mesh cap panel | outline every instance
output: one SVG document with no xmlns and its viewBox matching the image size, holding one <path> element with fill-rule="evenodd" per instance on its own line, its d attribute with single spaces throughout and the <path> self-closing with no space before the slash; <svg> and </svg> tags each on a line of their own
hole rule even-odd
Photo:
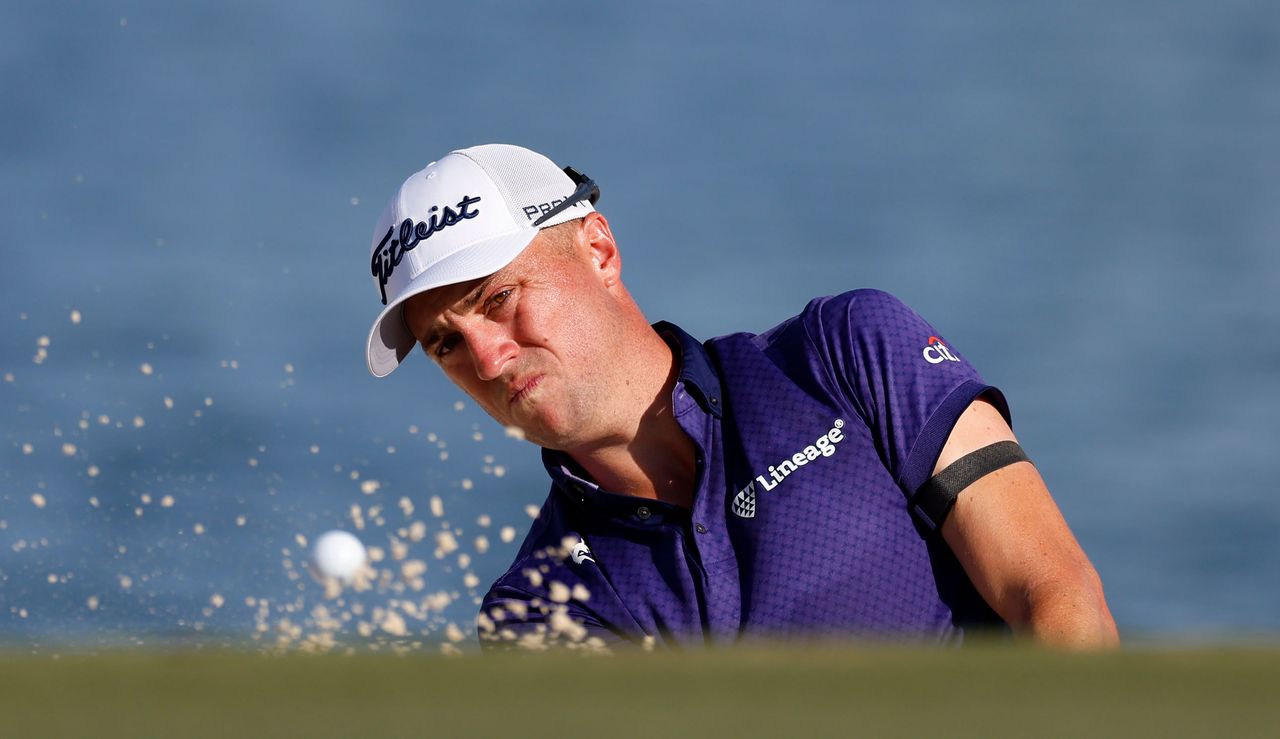
<svg viewBox="0 0 1280 739">
<path fill-rule="evenodd" d="M 503 144 L 488 144 L 453 152 L 470 159 L 482 168 L 493 180 L 504 198 L 513 218 L 519 223 L 529 224 L 533 218 L 523 208 L 568 197 L 575 189 L 576 185 L 553 161 L 538 153 L 518 146 Z M 542 225 L 543 228 L 580 217 L 593 208 L 574 208 Z"/>
</svg>

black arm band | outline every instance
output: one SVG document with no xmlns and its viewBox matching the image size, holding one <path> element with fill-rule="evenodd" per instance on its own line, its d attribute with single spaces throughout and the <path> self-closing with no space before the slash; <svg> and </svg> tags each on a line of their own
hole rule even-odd
<svg viewBox="0 0 1280 739">
<path fill-rule="evenodd" d="M 910 508 L 930 530 L 938 530 L 954 505 L 958 494 L 984 476 L 1017 462 L 1030 461 L 1020 446 L 1014 441 L 1002 441 L 982 448 L 960 458 L 921 486 L 910 501 Z"/>
</svg>

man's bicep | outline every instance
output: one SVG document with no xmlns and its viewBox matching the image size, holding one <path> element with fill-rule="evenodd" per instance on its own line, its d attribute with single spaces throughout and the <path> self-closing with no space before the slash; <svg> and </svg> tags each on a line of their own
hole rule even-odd
<svg viewBox="0 0 1280 739">
<path fill-rule="evenodd" d="M 1066 523 L 1037 469 L 1029 461 L 1017 462 L 980 477 L 960 493 L 940 532 L 980 593 L 1005 620 L 1016 626 L 1029 624 L 1041 599 L 1070 591 L 1088 591 L 1094 588 L 1097 575 Z M 1017 441 L 1002 415 L 993 406 L 979 398 L 962 415 L 939 457 L 935 474 L 967 454 L 999 441 Z"/>
<path fill-rule="evenodd" d="M 992 444 L 1003 441 L 1016 441 L 1016 437 L 1002 413 L 983 395 L 972 401 L 956 422 L 947 438 L 935 464 L 932 474 L 936 475 L 964 456 Z"/>
<path fill-rule="evenodd" d="M 1057 577 L 1057 572 L 1078 567 L 1083 559 L 1083 554 L 1034 466 L 1027 462 L 1020 462 L 989 474 L 973 483 L 961 493 L 941 529 L 943 537 L 982 596 L 1000 615 L 1012 624 L 1023 623 L 1027 617 L 1027 595 L 1036 587 Z"/>
</svg>

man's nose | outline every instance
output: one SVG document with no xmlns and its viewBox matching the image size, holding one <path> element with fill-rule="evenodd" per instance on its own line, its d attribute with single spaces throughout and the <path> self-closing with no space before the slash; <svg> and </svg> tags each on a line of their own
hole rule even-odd
<svg viewBox="0 0 1280 739">
<path fill-rule="evenodd" d="M 474 364 L 477 377 L 485 382 L 501 376 L 506 363 L 515 357 L 519 349 L 518 345 L 502 326 L 489 325 L 476 328 L 465 337 Z"/>
</svg>

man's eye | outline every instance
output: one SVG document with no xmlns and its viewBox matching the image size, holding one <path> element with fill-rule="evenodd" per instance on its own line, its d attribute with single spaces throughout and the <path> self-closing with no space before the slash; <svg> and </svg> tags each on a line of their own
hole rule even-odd
<svg viewBox="0 0 1280 739">
<path fill-rule="evenodd" d="M 433 352 L 436 359 L 441 359 L 451 352 L 457 342 L 458 338 L 455 334 L 443 338 L 437 343 Z"/>
<path fill-rule="evenodd" d="M 508 289 L 499 292 L 490 297 L 487 303 L 487 310 L 492 310 L 501 306 L 505 303 L 512 293 L 512 289 Z"/>
</svg>

